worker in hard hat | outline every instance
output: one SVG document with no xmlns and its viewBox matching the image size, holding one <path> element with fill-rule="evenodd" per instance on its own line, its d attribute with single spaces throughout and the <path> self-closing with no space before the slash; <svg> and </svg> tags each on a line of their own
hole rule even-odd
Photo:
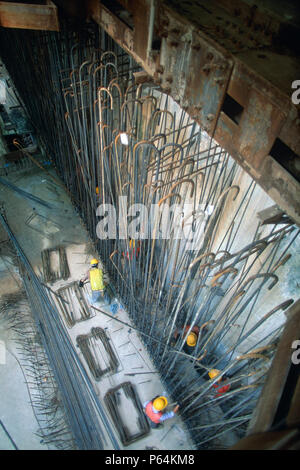
<svg viewBox="0 0 300 470">
<path fill-rule="evenodd" d="M 228 383 L 228 377 L 224 375 L 223 376 L 219 378 L 220 379 L 211 386 L 215 389 L 216 389 L 217 394 L 216 392 L 215 398 L 222 396 L 225 393 L 230 390 L 230 383 Z M 209 379 L 213 380 L 221 374 L 221 371 L 216 369 L 211 369 L 208 373 Z"/>
<path fill-rule="evenodd" d="M 177 328 L 175 331 L 173 336 L 174 340 L 172 344 L 172 345 L 176 346 L 176 342 L 178 345 L 178 340 L 184 338 L 182 337 L 186 337 L 184 346 L 183 347 L 183 351 L 187 353 L 188 354 L 192 355 L 195 350 L 198 340 L 200 328 L 196 325 L 191 329 L 191 325 L 188 325 L 184 328 Z M 190 333 L 187 335 L 188 331 Z"/>
<path fill-rule="evenodd" d="M 156 428 L 162 425 L 162 422 L 174 417 L 177 412 L 179 408 L 179 404 L 175 406 L 172 411 L 166 412 L 161 411 L 165 409 L 168 404 L 167 398 L 164 396 L 155 396 L 152 400 L 148 401 L 143 405 L 145 414 L 146 414 L 150 421 L 151 428 Z"/>
<path fill-rule="evenodd" d="M 89 280 L 91 285 L 92 295 L 90 299 L 90 303 L 93 304 L 103 300 L 106 305 L 110 305 L 111 299 L 106 287 L 103 281 L 103 271 L 99 267 L 99 260 L 93 258 L 90 263 L 91 267 L 90 269 L 84 278 L 80 280 L 79 285 L 81 287 L 83 287 L 85 280 Z"/>
</svg>

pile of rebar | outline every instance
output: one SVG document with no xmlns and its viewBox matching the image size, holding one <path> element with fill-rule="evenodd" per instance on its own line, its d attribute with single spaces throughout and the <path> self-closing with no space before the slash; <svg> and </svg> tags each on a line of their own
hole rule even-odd
<svg viewBox="0 0 300 470">
<path fill-rule="evenodd" d="M 119 362 L 115 354 L 107 336 L 104 330 L 98 327 L 99 328 L 92 328 L 91 332 L 87 335 L 80 335 L 76 337 L 77 344 L 81 351 L 95 380 L 100 380 L 104 375 L 109 373 L 111 374 L 116 373 L 119 365 Z"/>
<path fill-rule="evenodd" d="M 54 282 L 60 279 L 68 280 L 70 274 L 69 267 L 65 248 L 61 246 L 50 249 L 46 249 L 41 252 L 42 263 L 44 278 L 44 282 Z M 53 271 L 51 264 L 51 252 L 56 252 L 58 256 L 59 260 L 59 264 L 58 271 Z"/>
<path fill-rule="evenodd" d="M 130 382 L 125 382 L 110 390 L 104 395 L 104 400 L 124 446 L 127 446 L 149 434 L 150 428 L 148 421 L 143 411 L 143 407 L 136 390 Z M 137 423 L 138 431 L 134 432 L 130 431 L 128 424 L 122 417 L 120 411 L 120 400 L 119 395 L 123 392 L 126 398 L 132 402 L 137 414 Z"/>
</svg>

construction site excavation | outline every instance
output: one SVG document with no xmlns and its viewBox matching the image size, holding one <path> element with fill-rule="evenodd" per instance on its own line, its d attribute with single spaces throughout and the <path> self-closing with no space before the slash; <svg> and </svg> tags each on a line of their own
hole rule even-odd
<svg viewBox="0 0 300 470">
<path fill-rule="evenodd" d="M 300 404 L 299 211 L 299 105 L 285 98 L 284 79 L 299 79 L 299 56 L 273 49 L 285 18 L 270 21 L 251 6 L 252 24 L 242 18 L 252 1 L 234 1 L 242 14 L 236 15 L 226 1 L 184 2 L 135 0 L 115 2 L 0 2 L 0 428 L 0 450 L 76 450 L 127 451 L 171 452 L 242 449 L 299 449 Z M 256 66 L 249 50 L 290 59 L 281 81 L 271 77 L 272 66 Z M 227 17 L 246 29 L 234 43 L 235 26 L 219 41 Z M 299 17 L 291 15 L 288 23 L 300 28 Z M 272 38 L 263 29 L 272 24 Z M 256 43 L 249 40 L 252 28 Z"/>
</svg>

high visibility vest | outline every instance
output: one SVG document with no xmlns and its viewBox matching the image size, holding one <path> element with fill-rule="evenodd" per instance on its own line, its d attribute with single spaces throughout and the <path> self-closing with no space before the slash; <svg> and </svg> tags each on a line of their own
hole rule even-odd
<svg viewBox="0 0 300 470">
<path fill-rule="evenodd" d="M 145 408 L 146 415 L 148 416 L 150 420 L 156 424 L 159 424 L 160 422 L 160 418 L 161 418 L 163 414 L 160 410 L 158 413 L 154 413 L 153 409 L 152 407 L 153 403 L 152 401 L 148 403 Z"/>
<path fill-rule="evenodd" d="M 90 278 L 90 282 L 92 291 L 99 290 L 103 290 L 105 287 L 103 281 L 103 273 L 101 269 L 97 268 L 92 268 L 89 273 Z"/>
</svg>

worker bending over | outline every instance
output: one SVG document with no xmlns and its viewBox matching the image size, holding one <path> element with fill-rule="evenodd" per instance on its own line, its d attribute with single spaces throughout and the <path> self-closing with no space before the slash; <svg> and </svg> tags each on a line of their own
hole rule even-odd
<svg viewBox="0 0 300 470">
<path fill-rule="evenodd" d="M 98 268 L 99 262 L 97 259 L 93 258 L 90 263 L 91 267 L 84 278 L 80 280 L 79 285 L 81 287 L 83 287 L 85 280 L 89 280 L 91 285 L 92 295 L 90 298 L 90 303 L 93 304 L 103 300 L 106 305 L 110 305 L 111 301 L 110 295 L 108 293 L 103 281 L 103 273 L 102 269 Z"/>
<path fill-rule="evenodd" d="M 215 398 L 220 397 L 225 393 L 230 390 L 230 386 L 231 387 L 229 383 L 225 383 L 227 380 L 227 378 L 224 374 L 216 383 L 211 386 L 215 389 L 216 389 L 217 394 L 216 392 Z M 210 379 L 212 380 L 216 378 L 221 372 L 220 370 L 215 369 L 211 369 L 208 374 Z M 221 385 L 223 381 L 224 385 Z"/>
<path fill-rule="evenodd" d="M 177 412 L 179 408 L 179 405 L 176 405 L 173 410 L 169 412 L 164 412 L 162 411 L 168 404 L 167 398 L 163 396 L 156 396 L 151 400 L 144 403 L 144 411 L 148 418 L 149 418 L 151 427 L 155 428 L 159 427 L 162 423 L 164 421 L 174 417 Z"/>
</svg>

